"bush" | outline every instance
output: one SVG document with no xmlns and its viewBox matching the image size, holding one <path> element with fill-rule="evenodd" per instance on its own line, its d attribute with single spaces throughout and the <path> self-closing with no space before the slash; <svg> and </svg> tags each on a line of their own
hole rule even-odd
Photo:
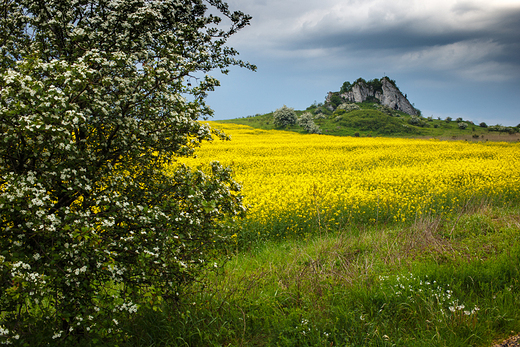
<svg viewBox="0 0 520 347">
<path fill-rule="evenodd" d="M 399 115 L 396 111 L 389 107 L 384 105 L 375 104 L 375 109 L 386 114 L 390 116 L 397 117 L 399 117 Z"/>
<path fill-rule="evenodd" d="M 481 122 L 479 125 L 480 127 L 487 128 L 488 126 L 485 122 Z"/>
<path fill-rule="evenodd" d="M 273 114 L 274 124 L 278 127 L 285 127 L 296 124 L 296 123 L 298 119 L 296 114 L 293 108 L 290 108 L 285 105 L 284 106 L 276 110 Z"/>
<path fill-rule="evenodd" d="M 337 94 L 339 93 L 333 93 L 331 97 L 330 96 L 329 104 L 334 108 L 332 109 L 336 109 L 339 105 L 343 103 L 343 100 L 340 95 Z"/>
<path fill-rule="evenodd" d="M 218 19 L 205 13 L 198 1 L 81 1 L 63 0 L 54 2 L 14 1 L 3 3 L 0 27 L 5 42 L 0 57 L 0 216 L 0 344 L 55 346 L 64 345 L 122 345 L 125 334 L 121 329 L 121 320 L 132 320 L 138 312 L 156 309 L 165 304 L 173 307 L 181 294 L 183 286 L 193 280 L 230 241 L 232 220 L 244 211 L 238 185 L 232 180 L 232 171 L 215 163 L 203 170 L 173 164 L 178 156 L 190 156 L 203 141 L 227 137 L 198 122 L 199 116 L 212 115 L 203 98 L 219 83 L 209 76 L 193 87 L 184 81 L 184 75 L 235 65 L 255 68 L 246 63 L 232 59 L 233 51 L 223 45 L 228 36 L 249 23 L 249 17 L 241 13 L 230 13 L 225 4 L 215 1 L 216 11 L 231 19 L 230 28 L 223 28 L 220 41 L 214 39 Z M 180 29 L 184 33 L 182 42 L 175 38 Z"/>
<path fill-rule="evenodd" d="M 452 121 L 452 118 L 450 117 L 446 117 L 445 121 L 448 123 Z"/>
<path fill-rule="evenodd" d="M 313 118 L 311 113 L 307 112 L 304 112 L 298 119 L 298 125 L 299 125 L 305 129 L 308 133 L 315 133 L 320 134 L 321 132 L 320 128 L 314 123 Z"/>
<path fill-rule="evenodd" d="M 463 119 L 460 117 L 459 116 L 456 120 L 457 123 L 459 123 L 463 122 Z"/>
<path fill-rule="evenodd" d="M 346 110 L 339 108 L 335 110 L 332 114 L 333 117 L 336 117 L 345 115 L 347 112 Z"/>
<path fill-rule="evenodd" d="M 419 117 L 415 116 L 411 116 L 408 120 L 408 122 L 410 125 L 419 126 L 420 122 L 421 124 L 421 119 Z"/>
<path fill-rule="evenodd" d="M 463 122 L 460 122 L 456 125 L 458 125 L 458 128 L 463 130 L 467 128 L 468 124 Z"/>
<path fill-rule="evenodd" d="M 336 108 L 339 109 L 346 111 L 344 112 L 349 112 L 355 110 L 360 110 L 360 107 L 357 105 L 353 103 L 343 103 Z"/>
</svg>

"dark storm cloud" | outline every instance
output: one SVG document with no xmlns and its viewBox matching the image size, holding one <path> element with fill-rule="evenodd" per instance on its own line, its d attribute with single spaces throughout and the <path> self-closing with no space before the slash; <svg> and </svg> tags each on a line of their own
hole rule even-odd
<svg viewBox="0 0 520 347">
<path fill-rule="evenodd" d="M 339 23 L 330 22 L 326 20 L 311 27 L 305 27 L 298 33 L 280 42 L 280 46 L 293 49 L 328 48 L 339 48 L 368 50 L 391 49 L 407 51 L 427 47 L 448 45 L 459 42 L 476 40 L 491 41 L 504 46 L 505 50 L 510 57 L 510 61 L 519 61 L 520 31 L 520 9 L 496 12 L 482 15 L 476 22 L 440 23 L 431 18 L 416 18 L 390 23 L 373 23 L 367 27 L 343 26 Z M 470 12 L 477 7 L 466 4 L 457 6 L 453 11 L 462 14 Z"/>
</svg>

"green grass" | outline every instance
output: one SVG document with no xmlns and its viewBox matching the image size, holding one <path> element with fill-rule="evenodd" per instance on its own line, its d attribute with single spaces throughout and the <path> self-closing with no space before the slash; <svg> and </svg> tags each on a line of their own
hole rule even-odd
<svg viewBox="0 0 520 347">
<path fill-rule="evenodd" d="M 469 206 L 462 212 L 447 216 L 432 216 L 406 224 L 394 224 L 389 226 L 360 224 L 346 226 L 338 230 L 328 230 L 308 240 L 266 241 L 230 256 L 217 272 L 208 272 L 202 281 L 190 287 L 175 307 L 165 307 L 162 312 L 149 312 L 128 326 L 132 333 L 131 345 L 140 346 L 490 346 L 493 341 L 520 331 L 520 206 L 494 207 L 483 202 Z"/>
<path fill-rule="evenodd" d="M 460 129 L 456 120 L 449 121 L 423 117 L 421 126 L 415 126 L 408 123 L 410 116 L 403 112 L 390 110 L 385 113 L 381 111 L 378 104 L 367 102 L 356 104 L 362 109 L 348 112 L 331 111 L 325 107 L 311 106 L 304 111 L 295 111 L 298 116 L 305 112 L 310 112 L 315 115 L 320 114 L 326 117 L 314 121 L 321 129 L 324 134 L 339 136 L 359 136 L 364 137 L 368 136 L 436 138 L 446 140 L 491 141 L 520 141 L 520 135 L 517 128 L 509 127 L 514 134 L 494 132 L 477 124 L 471 124 L 468 120 L 463 121 L 468 124 L 467 129 Z M 219 122 L 241 124 L 267 130 L 278 129 L 273 122 L 273 112 L 265 114 L 227 120 L 219 120 Z M 299 126 L 295 125 L 283 129 L 300 133 L 306 132 Z"/>
</svg>

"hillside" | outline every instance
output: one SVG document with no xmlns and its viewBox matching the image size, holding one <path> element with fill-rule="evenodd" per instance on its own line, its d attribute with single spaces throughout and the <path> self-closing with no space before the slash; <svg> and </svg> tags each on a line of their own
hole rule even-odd
<svg viewBox="0 0 520 347">
<path fill-rule="evenodd" d="M 374 136 L 397 137 L 432 138 L 483 141 L 516 141 L 520 140 L 519 130 L 520 124 L 516 127 L 507 127 L 499 125 L 490 126 L 485 123 L 476 124 L 470 120 L 446 118 L 424 117 L 419 110 L 412 106 L 406 97 L 402 95 L 393 80 L 385 77 L 380 80 L 367 81 L 360 79 L 353 83 L 345 82 L 339 92 L 329 92 L 324 103 L 315 103 L 303 110 L 294 110 L 297 117 L 309 112 L 313 121 L 318 127 L 322 134 L 341 136 L 352 136 L 367 137 Z M 307 132 L 298 123 L 284 127 L 277 127 L 274 123 L 273 111 L 269 113 L 222 121 L 231 123 L 248 125 L 254 127 L 268 130 L 273 129 L 281 129 L 303 133 Z"/>
</svg>

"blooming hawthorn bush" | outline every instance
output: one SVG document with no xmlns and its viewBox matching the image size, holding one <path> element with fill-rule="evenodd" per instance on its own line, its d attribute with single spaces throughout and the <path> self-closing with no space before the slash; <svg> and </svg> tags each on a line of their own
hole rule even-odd
<svg viewBox="0 0 520 347">
<path fill-rule="evenodd" d="M 302 127 L 309 133 L 314 133 L 321 134 L 321 130 L 318 125 L 315 124 L 314 119 L 311 113 L 309 112 L 304 112 L 298 119 L 297 123 Z"/>
<path fill-rule="evenodd" d="M 293 108 L 290 108 L 285 105 L 284 106 L 278 109 L 273 113 L 273 117 L 274 123 L 277 127 L 285 127 L 296 124 L 298 119 L 298 118 Z"/>
<path fill-rule="evenodd" d="M 216 251 L 225 246 L 232 232 L 229 221 L 244 214 L 239 185 L 233 180 L 231 170 L 214 162 L 207 171 L 174 164 L 176 157 L 190 155 L 203 141 L 227 137 L 196 120 L 212 113 L 203 100 L 219 81 L 208 76 L 196 79 L 193 73 L 236 65 L 252 69 L 256 67 L 234 58 L 236 51 L 223 45 L 230 36 L 249 23 L 250 17 L 240 12 L 230 12 L 227 5 L 219 0 L 207 0 L 230 24 L 223 30 L 220 17 L 206 14 L 207 7 L 202 0 L 50 0 L 44 1 L 8 0 L 1 3 L 0 43 L 0 343 L 33 344 L 36 335 L 38 344 L 103 344 L 123 338 L 120 320 L 130 318 L 143 307 L 155 308 L 180 296 L 182 285 L 194 278 Z"/>
</svg>

